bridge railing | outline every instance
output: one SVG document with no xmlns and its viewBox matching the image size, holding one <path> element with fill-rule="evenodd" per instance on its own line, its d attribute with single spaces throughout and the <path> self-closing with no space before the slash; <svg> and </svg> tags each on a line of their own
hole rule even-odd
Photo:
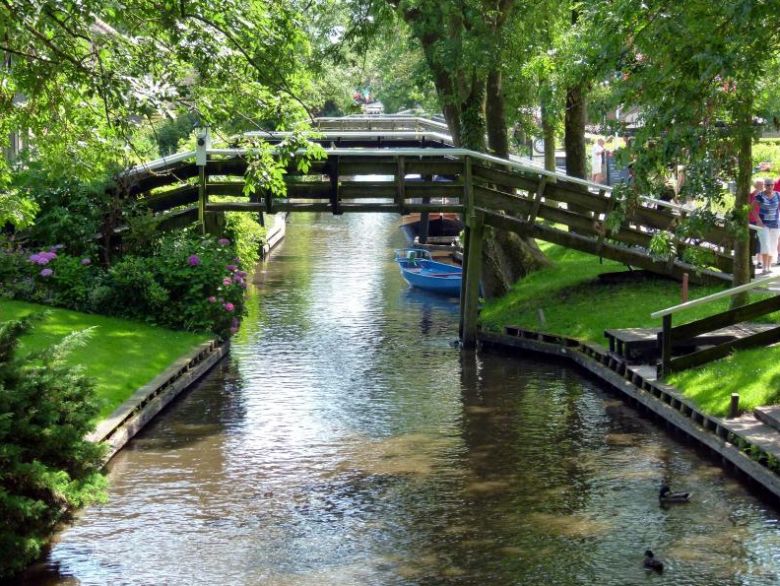
<svg viewBox="0 0 780 586">
<path fill-rule="evenodd" d="M 778 281 L 780 275 L 773 275 L 703 297 L 651 313 L 652 318 L 662 318 L 662 329 L 658 334 L 658 346 L 661 358 L 658 367 L 658 377 L 703 364 L 729 355 L 735 350 L 768 345 L 780 341 L 780 326 L 764 329 L 736 339 L 726 335 L 722 342 L 713 344 L 708 347 L 680 356 L 674 356 L 674 350 L 682 346 L 691 346 L 696 337 L 780 311 L 780 295 L 775 294 L 767 298 L 673 327 L 673 315 L 720 300 L 762 289 Z"/>
<path fill-rule="evenodd" d="M 434 212 L 482 213 L 487 224 L 553 242 L 679 278 L 684 272 L 724 279 L 733 267 L 733 238 L 724 226 L 713 226 L 694 240 L 677 239 L 677 258 L 659 260 L 648 253 L 654 235 L 663 230 L 673 231 L 689 210 L 641 196 L 635 204 L 620 210 L 622 220 L 616 230 L 609 229 L 607 220 L 620 204 L 609 187 L 550 171 L 524 161 L 503 159 L 463 149 L 447 148 L 398 148 L 399 141 L 443 140 L 446 135 L 417 130 L 367 131 L 324 131 L 323 144 L 338 140 L 341 147 L 326 149 L 328 159 L 315 162 L 305 175 L 291 169 L 286 177 L 287 197 L 278 199 L 265 192 L 246 201 L 219 201 L 220 196 L 243 197 L 246 149 L 208 149 L 202 180 L 190 181 L 201 174 L 192 152 L 169 157 L 132 169 L 124 175 L 131 193 L 141 196 L 156 213 L 197 203 L 201 204 L 197 217 L 203 222 L 204 214 L 235 210 L 263 212 L 286 211 L 327 211 L 337 214 L 354 211 L 394 212 L 400 214 Z M 682 260 L 688 248 L 706 256 L 714 271 L 701 271 Z M 179 212 L 176 223 L 192 217 L 191 212 Z M 384 148 L 365 148 L 372 141 L 377 141 Z M 289 135 L 282 133 L 271 133 L 278 141 Z"/>
</svg>

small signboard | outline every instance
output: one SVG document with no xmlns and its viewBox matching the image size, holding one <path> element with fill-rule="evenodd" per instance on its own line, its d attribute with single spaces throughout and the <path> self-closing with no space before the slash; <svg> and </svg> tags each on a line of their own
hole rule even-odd
<svg viewBox="0 0 780 586">
<path fill-rule="evenodd" d="M 616 184 L 628 182 L 629 176 L 629 171 L 627 166 L 623 166 L 619 167 L 617 163 L 616 158 L 613 152 L 607 152 L 606 179 L 606 184 L 611 186 Z"/>
</svg>

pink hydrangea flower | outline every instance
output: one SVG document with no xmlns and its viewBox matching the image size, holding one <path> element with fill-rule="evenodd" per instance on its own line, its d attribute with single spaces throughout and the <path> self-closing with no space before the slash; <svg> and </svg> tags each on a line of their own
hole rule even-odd
<svg viewBox="0 0 780 586">
<path fill-rule="evenodd" d="M 40 276 L 46 278 L 52 276 L 55 272 L 51 269 L 49 268 L 45 268 L 40 271 Z"/>
<path fill-rule="evenodd" d="M 189 256 L 188 261 L 189 266 L 197 266 L 202 263 L 200 259 L 197 255 L 193 254 L 194 255 Z"/>
<path fill-rule="evenodd" d="M 224 304 L 224 309 L 229 312 L 233 312 L 235 308 L 234 304 L 228 302 Z"/>
<path fill-rule="evenodd" d="M 215 296 L 211 296 L 207 298 L 207 301 L 210 303 L 216 303 L 217 300 Z"/>
<path fill-rule="evenodd" d="M 232 284 L 232 281 L 230 277 L 225 277 L 223 280 L 223 285 L 228 286 Z"/>
<path fill-rule="evenodd" d="M 230 240 L 226 238 L 221 238 L 217 241 L 220 246 L 226 246 L 230 244 Z"/>
</svg>

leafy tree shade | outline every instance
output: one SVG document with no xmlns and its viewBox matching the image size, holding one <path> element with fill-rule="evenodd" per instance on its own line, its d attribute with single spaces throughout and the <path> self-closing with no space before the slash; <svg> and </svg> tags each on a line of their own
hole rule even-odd
<svg viewBox="0 0 780 586">
<path fill-rule="evenodd" d="M 102 498 L 105 480 L 99 472 L 102 447 L 82 439 L 93 427 L 92 423 L 98 412 L 92 383 L 78 371 L 66 366 L 63 359 L 68 350 L 84 338 L 85 333 L 71 335 L 58 345 L 34 356 L 19 358 L 18 353 L 19 338 L 30 328 L 30 321 L 23 320 L 0 323 L 0 520 L 0 577 L 8 576 L 22 569 L 38 556 L 55 525 L 64 518 L 68 510 Z"/>
<path fill-rule="evenodd" d="M 457 145 L 479 151 L 491 151 L 500 157 L 507 157 L 509 147 L 502 70 L 499 66 L 508 22 L 514 13 L 515 1 L 459 0 L 436 1 L 430 0 L 387 0 L 388 4 L 405 20 L 422 47 L 449 129 Z M 533 240 L 489 230 L 485 241 L 483 275 L 485 293 L 489 296 L 504 294 L 518 278 L 548 263 Z"/>
<path fill-rule="evenodd" d="M 750 188 L 752 140 L 757 132 L 752 121 L 763 76 L 777 57 L 777 30 L 764 24 L 773 21 L 780 8 L 778 0 L 757 3 L 750 0 L 727 0 L 716 3 L 699 0 L 673 3 L 662 0 L 604 0 L 583 5 L 583 15 L 589 23 L 582 38 L 589 61 L 594 67 L 603 66 L 602 75 L 612 77 L 615 102 L 640 107 L 642 114 L 642 129 L 634 144 L 635 173 L 640 192 L 658 194 L 673 165 L 686 165 L 686 176 L 681 195 L 702 198 L 708 205 L 722 203 L 724 182 L 736 178 L 737 192 L 732 214 L 736 231 L 734 284 L 745 283 L 749 278 L 749 258 L 746 205 Z"/>
</svg>

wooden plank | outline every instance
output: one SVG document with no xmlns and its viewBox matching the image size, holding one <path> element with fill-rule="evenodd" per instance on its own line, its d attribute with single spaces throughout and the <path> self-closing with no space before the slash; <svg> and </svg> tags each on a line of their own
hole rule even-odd
<svg viewBox="0 0 780 586">
<path fill-rule="evenodd" d="M 342 177 L 361 175 L 385 175 L 394 176 L 396 167 L 395 157 L 389 155 L 385 157 L 345 157 L 340 166 L 340 173 Z"/>
<path fill-rule="evenodd" d="M 157 228 L 162 231 L 169 231 L 185 227 L 197 222 L 198 218 L 198 209 L 196 205 L 192 207 L 156 216 L 157 222 Z"/>
<path fill-rule="evenodd" d="M 127 185 L 129 195 L 136 195 L 163 186 L 165 186 L 184 181 L 198 175 L 198 168 L 193 162 L 187 163 L 177 163 L 168 168 L 155 170 L 141 179 L 132 178 L 132 182 Z"/>
<path fill-rule="evenodd" d="M 216 182 L 212 181 L 207 183 L 206 188 L 207 195 L 228 196 L 243 196 L 245 183 L 243 182 Z"/>
<path fill-rule="evenodd" d="M 780 296 L 773 297 L 732 309 L 685 324 L 672 328 L 670 333 L 672 342 L 687 340 L 695 336 L 759 317 L 765 316 L 780 309 Z"/>
<path fill-rule="evenodd" d="M 482 184 L 492 184 L 505 186 L 509 186 L 525 190 L 530 192 L 534 192 L 538 182 L 537 175 L 522 175 L 517 172 L 510 172 L 488 167 L 483 163 L 473 163 L 473 177 L 474 181 Z"/>
<path fill-rule="evenodd" d="M 184 185 L 184 186 L 159 194 L 150 195 L 146 198 L 140 201 L 150 209 L 155 212 L 160 212 L 184 205 L 196 202 L 198 199 L 198 187 L 195 185 Z"/>
<path fill-rule="evenodd" d="M 553 200 L 566 203 L 569 206 L 578 206 L 594 212 L 597 214 L 606 212 L 609 208 L 611 198 L 607 197 L 602 197 L 597 194 L 590 193 L 583 186 L 577 185 L 568 185 L 562 181 L 548 185 L 546 189 L 546 196 Z"/>
<path fill-rule="evenodd" d="M 326 199 L 330 198 L 332 187 L 330 181 L 299 181 L 295 182 L 290 182 L 286 184 L 287 198 L 322 198 Z"/>
<path fill-rule="evenodd" d="M 239 157 L 232 157 L 234 158 L 225 159 L 209 160 L 206 165 L 207 173 L 211 176 L 244 176 L 247 169 L 247 163 L 246 159 Z"/>
<path fill-rule="evenodd" d="M 761 346 L 766 346 L 780 341 L 780 327 L 776 327 L 771 329 L 696 352 L 675 358 L 671 359 L 669 363 L 669 367 L 664 369 L 664 374 L 680 371 L 725 357 L 729 355 L 735 350 L 739 350 Z"/>
<path fill-rule="evenodd" d="M 527 221 L 534 222 L 538 214 L 547 183 L 547 176 L 542 176 L 539 181 L 539 183 L 535 192 L 534 200 L 529 213 L 527 217 Z"/>
<path fill-rule="evenodd" d="M 224 212 L 228 211 L 243 212 L 261 212 L 265 210 L 266 206 L 264 203 L 243 201 L 244 202 L 209 202 L 206 206 L 205 211 L 210 212 Z"/>
<path fill-rule="evenodd" d="M 463 194 L 463 184 L 454 182 L 426 182 L 412 181 L 406 180 L 406 192 L 408 198 L 432 198 L 439 197 L 456 198 L 460 199 Z"/>
<path fill-rule="evenodd" d="M 448 161 L 448 160 L 425 159 L 419 160 L 407 160 L 405 165 L 406 169 L 406 174 L 433 175 L 439 175 L 452 177 L 461 176 L 464 170 L 463 163 L 457 160 Z"/>
<path fill-rule="evenodd" d="M 519 196 L 506 194 L 506 193 L 475 184 L 473 191 L 476 205 L 480 207 L 497 211 L 501 210 L 524 217 L 528 216 L 532 208 L 532 202 L 526 198 Z"/>
<path fill-rule="evenodd" d="M 355 181 L 342 181 L 340 191 L 343 198 L 368 197 L 378 197 L 395 198 L 397 191 L 397 184 L 393 181 L 387 181 L 379 182 L 373 181 L 369 182 Z"/>
<path fill-rule="evenodd" d="M 564 231 L 537 223 L 528 223 L 522 219 L 504 215 L 488 209 L 480 208 L 485 214 L 485 223 L 496 228 L 512 231 L 521 235 L 540 239 L 595 255 L 600 255 L 625 264 L 647 269 L 660 274 L 669 275 L 679 279 L 686 271 L 697 282 L 730 282 L 731 275 L 703 269 L 698 271 L 689 264 L 676 261 L 670 263 L 655 259 L 643 252 L 608 242 L 602 243 L 603 251 L 599 253 L 599 245 L 596 239 L 579 234 Z"/>
</svg>

